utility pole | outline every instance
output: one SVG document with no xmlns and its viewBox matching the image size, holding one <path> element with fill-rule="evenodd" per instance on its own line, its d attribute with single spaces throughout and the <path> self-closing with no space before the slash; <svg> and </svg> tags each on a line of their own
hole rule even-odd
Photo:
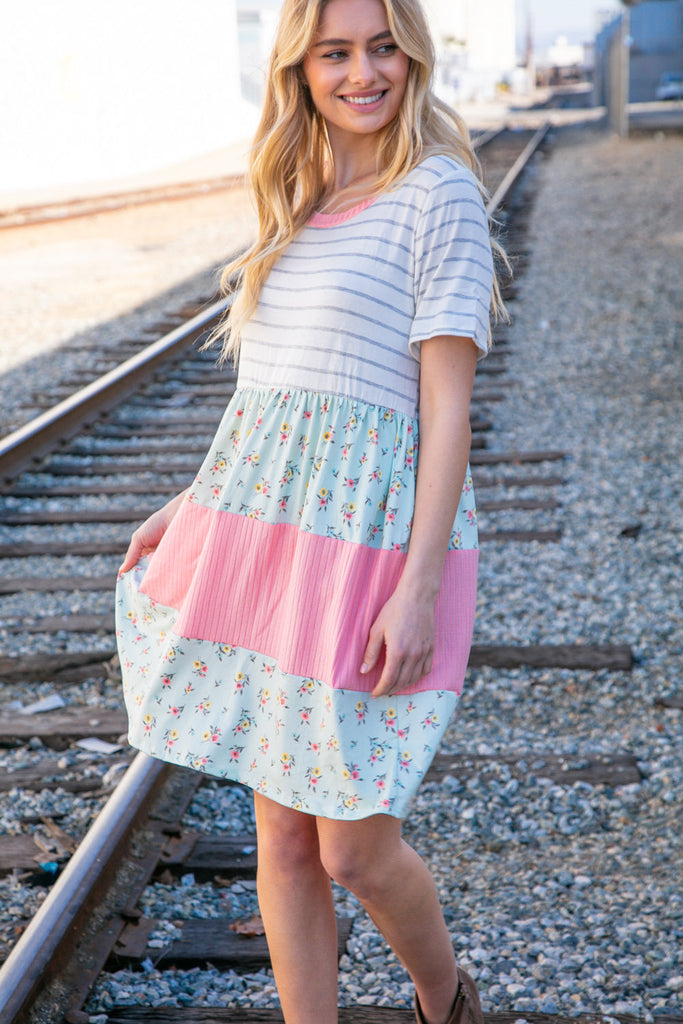
<svg viewBox="0 0 683 1024">
<path fill-rule="evenodd" d="M 640 0 L 622 0 L 625 9 L 621 17 L 618 33 L 618 46 L 613 80 L 614 84 L 614 109 L 611 120 L 614 128 L 623 139 L 629 136 L 629 117 L 628 113 L 630 70 L 630 50 L 632 42 L 630 32 L 630 8 L 640 2 Z"/>
</svg>

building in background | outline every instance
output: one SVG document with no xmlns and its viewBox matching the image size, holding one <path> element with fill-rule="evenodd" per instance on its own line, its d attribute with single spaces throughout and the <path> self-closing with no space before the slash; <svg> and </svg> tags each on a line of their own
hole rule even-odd
<svg viewBox="0 0 683 1024">
<path fill-rule="evenodd" d="M 241 92 L 243 99 L 260 108 L 262 102 L 267 64 L 273 41 L 283 0 L 237 0 L 237 11 L 239 34 L 239 57 Z"/>
<path fill-rule="evenodd" d="M 0 163 L 0 191 L 13 194 L 82 183 L 106 182 L 150 171 L 221 149 L 252 134 L 257 112 L 242 98 L 240 84 L 236 0 L 205 0 L 197 5 L 181 0 L 67 0 L 34 0 L 29 4 L 8 0 L 0 8 L 0 136 L 3 154 Z"/>
<path fill-rule="evenodd" d="M 438 56 L 437 91 L 443 100 L 454 103 L 493 99 L 499 86 L 511 87 L 517 74 L 515 43 L 515 0 L 424 0 Z"/>
<path fill-rule="evenodd" d="M 565 35 L 559 35 L 553 44 L 537 55 L 537 65 L 536 84 L 540 86 L 559 86 L 579 83 L 589 83 L 593 70 L 593 46 L 589 43 L 571 43 Z M 590 84 L 585 87 L 590 90 Z"/>
<path fill-rule="evenodd" d="M 516 72 L 515 35 L 515 0 L 424 0 L 438 56 L 437 90 L 443 99 L 453 103 L 481 99 L 492 99 L 501 84 L 511 85 Z M 240 38 L 240 59 L 243 96 L 258 104 L 262 96 L 264 72 L 282 0 L 237 0 Z"/>
<path fill-rule="evenodd" d="M 628 94 L 630 102 L 645 102 L 655 100 L 658 86 L 663 75 L 672 72 L 683 72 L 683 0 L 644 0 L 630 8 L 630 61 Z M 608 87 L 608 65 L 610 51 L 614 46 L 620 31 L 621 16 L 617 16 L 605 25 L 598 34 L 595 45 L 596 61 L 596 73 L 595 80 L 596 102 L 600 105 L 605 104 Z"/>
<path fill-rule="evenodd" d="M 28 4 L 7 0 L 0 7 L 0 138 L 2 142 L 0 193 L 17 196 L 82 185 L 90 187 L 144 174 L 220 150 L 251 137 L 257 123 L 266 65 L 282 0 L 204 0 L 200 5 L 181 0 L 33 0 Z M 516 85 L 515 0 L 425 0 L 438 53 L 437 92 L 449 103 L 492 99 L 500 86 Z"/>
</svg>

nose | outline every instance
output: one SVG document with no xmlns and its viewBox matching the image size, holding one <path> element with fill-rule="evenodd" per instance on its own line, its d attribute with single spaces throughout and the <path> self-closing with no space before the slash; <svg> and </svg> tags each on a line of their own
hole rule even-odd
<svg viewBox="0 0 683 1024">
<path fill-rule="evenodd" d="M 366 51 L 359 51 L 354 54 L 348 76 L 350 81 L 361 87 L 367 86 L 375 79 L 375 69 L 370 56 Z"/>
</svg>

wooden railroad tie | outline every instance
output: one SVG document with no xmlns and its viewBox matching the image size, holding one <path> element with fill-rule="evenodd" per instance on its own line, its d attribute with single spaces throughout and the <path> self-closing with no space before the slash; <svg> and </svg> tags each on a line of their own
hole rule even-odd
<svg viewBox="0 0 683 1024">
<path fill-rule="evenodd" d="M 95 458 L 96 453 L 90 452 L 88 462 L 75 462 L 63 457 L 51 459 L 40 468 L 54 476 L 104 476 L 140 472 L 140 455 L 131 454 L 127 460 L 112 460 L 103 464 Z M 562 461 L 567 457 L 567 453 L 554 450 L 491 452 L 473 451 L 470 458 L 471 466 L 484 466 L 502 464 L 511 464 L 538 463 L 552 461 Z M 154 460 L 154 450 L 148 449 L 145 453 L 145 472 L 165 475 L 172 472 L 194 472 L 196 468 L 196 456 L 189 453 L 186 459 L 169 458 L 158 464 Z"/>
<path fill-rule="evenodd" d="M 0 747 L 13 747 L 27 742 L 34 737 L 38 737 L 51 749 L 62 750 L 74 740 L 96 738 L 109 742 L 115 742 L 127 732 L 128 724 L 125 711 L 79 705 L 32 715 L 23 715 L 16 712 L 0 714 Z"/>
<path fill-rule="evenodd" d="M 61 790 L 73 793 L 88 793 L 111 792 L 113 785 L 104 790 L 100 774 L 82 775 L 84 767 L 101 766 L 108 770 L 119 766 L 123 775 L 123 768 L 129 766 L 134 753 L 130 747 L 125 752 L 114 756 L 108 755 L 105 760 L 99 753 L 94 756 L 99 759 L 91 762 L 79 762 L 64 769 L 60 757 L 44 757 L 32 766 L 15 769 L 5 769 L 0 777 L 0 792 L 8 792 L 15 788 L 37 792 L 45 790 Z M 72 738 L 56 732 L 46 738 L 71 742 Z M 0 837 L 0 874 L 2 874 L 2 852 L 4 848 L 3 839 Z M 80 737 L 72 737 L 76 740 Z"/>
<path fill-rule="evenodd" d="M 0 558 L 28 558 L 45 556 L 56 557 L 78 556 L 87 557 L 102 555 L 123 558 L 127 542 L 118 540 L 100 541 L 95 540 L 73 542 L 60 540 L 49 542 L 18 542 L 11 544 L 0 544 Z M 551 529 L 507 529 L 495 530 L 479 529 L 479 539 L 483 542 L 514 542 L 525 543 L 530 542 L 547 543 L 558 542 L 563 534 L 559 528 Z"/>
<path fill-rule="evenodd" d="M 0 512 L 0 525 L 18 526 L 23 525 L 72 525 L 94 523 L 136 523 L 145 520 L 155 511 L 157 506 L 127 508 L 59 510 L 38 510 L 34 512 Z M 557 508 L 559 504 L 556 499 L 538 499 L 534 498 L 512 499 L 481 500 L 476 507 L 483 511 L 529 510 L 548 510 Z M 3 584 L 10 581 L 0 581 Z"/>
<path fill-rule="evenodd" d="M 107 1011 L 109 1024 L 283 1024 L 284 1019 L 280 1010 L 242 1007 L 183 1007 L 115 1006 Z M 615 1018 L 602 1014 L 583 1014 L 571 1017 L 559 1014 L 552 1015 L 527 1011 L 523 1012 L 484 1012 L 484 1024 L 516 1024 L 521 1020 L 531 1024 L 602 1024 Z M 339 1009 L 339 1024 L 415 1024 L 414 1010 L 389 1007 L 372 1007 L 360 1005 Z M 683 1024 L 683 1015 L 657 1015 L 657 1024 Z M 619 1013 L 619 1024 L 642 1024 L 642 1018 Z"/>
<path fill-rule="evenodd" d="M 98 495 L 159 495 L 164 498 L 169 499 L 176 495 L 181 488 L 181 483 L 177 484 L 165 477 L 163 481 L 150 481 L 126 480 L 122 482 L 114 482 L 86 480 L 81 484 L 13 485 L 12 496 L 18 498 L 33 498 L 38 499 L 72 497 L 90 497 Z M 545 488 L 562 486 L 566 481 L 560 476 L 537 475 L 519 476 L 497 475 L 477 476 L 474 487 L 477 492 L 498 486 L 506 488 L 529 488 L 540 487 Z"/>
<path fill-rule="evenodd" d="M 450 774 L 459 780 L 490 773 L 499 765 L 506 765 L 517 778 L 531 776 L 550 779 L 557 784 L 568 785 L 578 782 L 615 787 L 641 783 L 642 779 L 635 756 L 628 753 L 618 753 L 612 756 L 594 755 L 559 755 L 552 753 L 529 750 L 519 754 L 510 755 L 502 754 L 479 755 L 461 754 L 453 755 L 437 753 L 425 777 L 425 782 L 438 782 Z"/>
<path fill-rule="evenodd" d="M 491 773 L 498 765 L 506 765 L 514 776 L 521 777 L 529 774 L 549 778 L 558 784 L 569 785 L 579 781 L 616 787 L 643 781 L 634 755 L 620 752 L 611 756 L 583 755 L 558 755 L 547 752 L 529 751 L 513 755 L 437 754 L 426 776 L 426 781 L 438 781 L 448 774 L 460 779 Z M 6 772 L 0 782 L 0 792 L 7 792 L 15 787 L 36 791 L 59 789 L 73 793 L 96 792 L 103 788 L 99 773 L 88 777 L 65 778 L 67 771 L 75 772 L 78 766 L 66 770 L 59 766 L 58 758 L 42 758 L 38 765 Z M 195 851 L 198 836 L 192 839 L 193 858 L 185 869 L 204 874 L 229 870 L 224 859 L 242 848 L 242 840 L 224 839 L 201 840 Z M 70 732 L 73 723 L 58 719 L 47 725 L 48 732 L 42 732 L 41 739 L 63 744 L 83 738 L 79 732 L 92 736 L 92 731 L 77 728 Z M 0 875 L 7 863 L 12 863 L 12 852 L 19 837 L 0 837 Z M 182 846 L 174 848 L 173 859 L 166 862 L 169 867 L 186 862 L 189 853 L 186 845 L 190 840 L 186 837 Z M 127 766 L 133 754 L 128 748 L 127 753 L 106 759 L 106 767 Z M 245 870 L 246 863 L 242 857 L 239 870 Z M 26 841 L 31 848 L 31 836 Z"/>
<path fill-rule="evenodd" d="M 35 681 L 79 682 L 89 678 L 106 678 L 116 671 L 117 665 L 111 661 L 117 657 L 116 647 L 110 641 L 109 645 L 101 650 L 82 652 L 59 652 L 29 655 L 11 656 L 0 656 L 0 683 L 24 679 Z"/>
<path fill-rule="evenodd" d="M 629 671 L 633 665 L 633 654 L 631 648 L 624 644 L 503 645 L 499 644 L 482 645 L 474 644 L 470 650 L 469 667 L 474 668 L 486 667 L 499 668 L 564 668 L 578 670 L 602 670 Z M 109 636 L 108 645 L 91 652 L 50 653 L 12 657 L 0 657 L 0 684 L 25 679 L 36 681 L 71 682 L 91 678 L 110 678 L 119 674 L 115 660 L 116 652 Z M 103 624 L 103 616 L 93 616 L 90 625 Z M 37 632 L 40 624 L 53 620 L 37 620 L 35 626 Z M 99 717 L 99 709 L 93 708 L 88 711 Z M 680 700 L 678 695 L 660 700 Z M 68 624 L 73 617 L 65 617 L 63 622 Z M 678 707 L 678 702 L 668 706 Z"/>
<path fill-rule="evenodd" d="M 149 959 L 162 968 L 175 967 L 185 969 L 210 963 L 218 969 L 230 969 L 237 972 L 248 972 L 270 967 L 270 959 L 265 934 L 240 934 L 230 928 L 237 922 L 228 918 L 192 919 L 175 922 L 183 932 L 180 937 L 170 940 L 168 946 L 162 949 L 147 946 L 150 935 L 159 925 L 159 921 L 142 918 L 125 926 L 115 944 L 107 964 L 108 969 L 136 966 Z M 338 956 L 344 955 L 352 924 L 352 918 L 337 916 Z"/>
<path fill-rule="evenodd" d="M 669 709 L 683 710 L 683 692 L 680 692 L 655 698 L 655 705 Z"/>
<path fill-rule="evenodd" d="M 620 751 L 613 755 L 579 754 L 558 755 L 552 752 L 531 750 L 510 754 L 437 753 L 424 781 L 440 783 L 447 775 L 463 781 L 474 776 L 490 776 L 502 765 L 517 779 L 532 776 L 549 779 L 559 785 L 572 785 L 577 782 L 615 787 L 640 783 L 642 779 L 635 755 Z M 192 873 L 198 882 L 213 881 L 227 885 L 235 878 L 255 878 L 257 860 L 255 835 L 221 836 L 181 831 L 166 836 L 158 854 L 155 869 L 161 878 Z M 50 858 L 30 834 L 0 837 L 0 876 L 15 872 L 38 872 L 40 863 Z M 52 758 L 32 768 L 9 773 L 3 781 L 2 790 L 14 785 L 36 789 L 58 788 L 75 791 L 57 770 L 57 758 Z M 67 724 L 57 716 L 52 725 L 46 724 L 32 734 L 50 738 L 44 730 L 53 729 L 52 737 L 77 739 L 82 733 L 92 731 L 74 726 L 73 716 Z M 133 950 L 140 950 L 143 931 L 136 927 L 130 931 L 127 956 L 133 956 Z M 127 756 L 108 759 L 107 766 L 129 763 L 130 751 Z M 100 786 L 100 778 L 81 780 L 83 788 Z M 144 948 L 141 958 L 152 955 L 146 947 L 149 929 L 144 935 Z M 187 950 L 177 950 L 179 963 L 187 959 Z M 234 783 L 206 778 L 228 786 Z M 197 775 L 196 784 L 200 784 L 202 777 Z"/>
<path fill-rule="evenodd" d="M 536 530 L 519 530 L 515 529 L 501 530 L 485 530 L 479 529 L 479 539 L 483 542 L 497 542 L 501 543 L 518 542 L 556 543 L 560 541 L 562 536 L 562 531 L 558 529 Z"/>
</svg>

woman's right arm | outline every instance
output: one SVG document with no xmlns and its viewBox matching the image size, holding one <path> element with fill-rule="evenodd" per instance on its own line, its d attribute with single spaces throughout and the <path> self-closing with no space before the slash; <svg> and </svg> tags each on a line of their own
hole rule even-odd
<svg viewBox="0 0 683 1024">
<path fill-rule="evenodd" d="M 150 516 L 132 535 L 130 543 L 119 573 L 126 572 L 131 568 L 144 556 L 150 554 L 156 549 L 172 520 L 188 494 L 188 488 Z"/>
</svg>

